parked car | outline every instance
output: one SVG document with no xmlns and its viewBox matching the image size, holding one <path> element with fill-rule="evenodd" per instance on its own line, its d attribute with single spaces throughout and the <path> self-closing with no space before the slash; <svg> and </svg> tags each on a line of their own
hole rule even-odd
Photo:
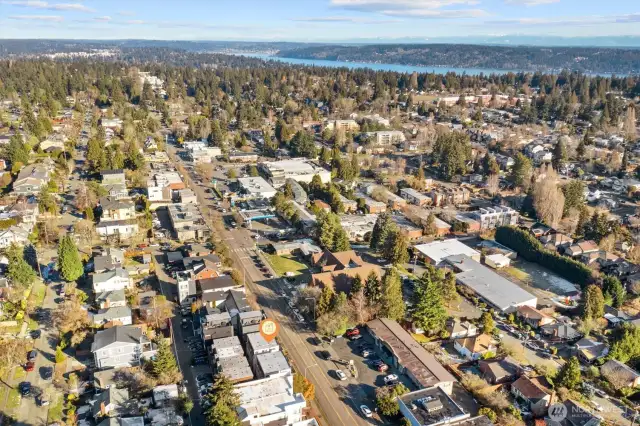
<svg viewBox="0 0 640 426">
<path fill-rule="evenodd" d="M 320 354 L 321 358 L 323 358 L 325 360 L 329 360 L 331 359 L 331 355 L 329 351 L 321 351 Z"/>
<path fill-rule="evenodd" d="M 353 328 L 346 331 L 346 336 L 349 337 L 354 337 L 352 336 L 360 335 L 360 330 L 357 328 Z"/>
<path fill-rule="evenodd" d="M 347 376 L 346 375 L 343 371 L 338 369 L 339 370 L 335 370 L 335 373 L 338 378 L 338 379 L 342 381 L 347 380 Z"/>
<path fill-rule="evenodd" d="M 367 418 L 371 418 L 372 416 L 372 411 L 365 405 L 361 405 L 360 408 L 361 413 Z"/>
<path fill-rule="evenodd" d="M 395 374 L 392 374 L 385 376 L 383 380 L 385 384 L 388 384 L 392 382 L 397 382 L 399 379 L 397 375 Z"/>
<path fill-rule="evenodd" d="M 354 335 L 349 337 L 351 341 L 355 341 L 361 339 L 362 337 L 362 335 Z"/>
<path fill-rule="evenodd" d="M 31 361 L 30 361 L 26 363 L 24 369 L 26 370 L 24 371 L 30 372 L 34 370 L 35 366 L 35 362 Z"/>
<path fill-rule="evenodd" d="M 27 353 L 27 360 L 30 361 L 35 361 L 35 360 L 37 357 L 38 352 L 36 350 L 32 350 Z"/>
<path fill-rule="evenodd" d="M 31 383 L 29 382 L 21 382 L 19 386 L 19 390 L 22 396 L 26 396 L 30 395 L 31 391 Z"/>
<path fill-rule="evenodd" d="M 383 363 L 381 363 L 376 366 L 377 371 L 381 372 L 385 372 L 388 370 L 389 366 Z"/>
<path fill-rule="evenodd" d="M 42 378 L 45 380 L 49 380 L 52 378 L 53 374 L 53 367 L 47 367 L 42 370 Z"/>
<path fill-rule="evenodd" d="M 43 395 L 39 395 L 37 399 L 37 402 L 39 406 L 48 406 L 50 405 L 50 401 L 47 396 Z"/>
<path fill-rule="evenodd" d="M 374 353 L 373 352 L 371 349 L 363 349 L 361 353 L 362 356 L 366 358 L 367 357 Z"/>
</svg>

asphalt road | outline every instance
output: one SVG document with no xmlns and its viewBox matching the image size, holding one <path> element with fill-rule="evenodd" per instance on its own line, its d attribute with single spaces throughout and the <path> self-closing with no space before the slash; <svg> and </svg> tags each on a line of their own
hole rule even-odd
<svg viewBox="0 0 640 426">
<path fill-rule="evenodd" d="M 327 366 L 313 353 L 316 348 L 307 341 L 312 335 L 311 331 L 294 324 L 286 313 L 287 307 L 285 300 L 273 291 L 274 280 L 266 279 L 262 272 L 249 260 L 254 251 L 255 242 L 247 229 L 238 229 L 222 231 L 222 239 L 227 242 L 234 265 L 244 274 L 247 291 L 255 297 L 257 302 L 264 310 L 268 317 L 275 319 L 280 325 L 279 341 L 298 370 L 314 384 L 317 404 L 321 412 L 323 423 L 331 426 L 338 425 L 367 425 L 372 424 L 362 418 L 353 404 L 345 397 L 340 383 L 328 375 Z M 212 203 L 206 201 L 211 196 L 205 192 L 205 186 L 196 185 L 193 180 L 193 171 L 187 183 L 200 199 L 199 205 L 204 217 L 219 214 L 208 206 Z M 174 162 L 176 161 L 175 148 L 169 145 L 167 149 Z M 355 381 L 350 385 L 356 385 Z"/>
</svg>

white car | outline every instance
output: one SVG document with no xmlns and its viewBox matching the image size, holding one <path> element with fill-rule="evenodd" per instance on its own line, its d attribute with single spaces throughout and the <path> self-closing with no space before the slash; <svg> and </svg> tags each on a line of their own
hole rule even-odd
<svg viewBox="0 0 640 426">
<path fill-rule="evenodd" d="M 383 378 L 385 384 L 389 384 L 387 383 L 398 381 L 398 376 L 394 374 L 390 374 Z"/>
<path fill-rule="evenodd" d="M 347 380 L 347 377 L 345 373 L 341 370 L 336 370 L 335 372 L 337 377 L 342 381 Z"/>
<path fill-rule="evenodd" d="M 361 413 L 367 418 L 371 418 L 372 416 L 372 411 L 365 405 L 361 405 L 360 408 Z"/>
</svg>

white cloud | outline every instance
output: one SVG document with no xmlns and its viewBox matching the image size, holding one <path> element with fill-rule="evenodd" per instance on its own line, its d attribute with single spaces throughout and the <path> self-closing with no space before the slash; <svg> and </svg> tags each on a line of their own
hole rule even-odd
<svg viewBox="0 0 640 426">
<path fill-rule="evenodd" d="M 41 21 L 56 22 L 60 22 L 64 21 L 64 17 L 60 16 L 46 15 L 14 15 L 7 18 L 14 20 L 26 20 Z"/>
<path fill-rule="evenodd" d="M 79 3 L 63 3 L 51 4 L 45 1 L 33 0 L 5 0 L 0 2 L 4 4 L 44 10 L 67 11 L 74 11 L 91 13 L 96 11 L 84 5 Z"/>
<path fill-rule="evenodd" d="M 506 0 L 507 5 L 508 4 L 518 5 L 531 6 L 535 6 L 547 4 L 557 3 L 561 0 Z"/>
<path fill-rule="evenodd" d="M 127 24 L 130 25 L 141 25 L 146 23 L 145 21 L 141 20 L 129 20 L 124 22 Z"/>
<path fill-rule="evenodd" d="M 336 8 L 344 9 L 362 12 L 368 12 L 379 13 L 386 16 L 431 19 L 442 19 L 475 18 L 489 15 L 486 11 L 479 9 L 449 9 L 441 10 L 451 6 L 464 5 L 466 6 L 479 4 L 479 0 L 331 0 L 331 5 Z"/>
<path fill-rule="evenodd" d="M 335 16 L 329 16 L 325 17 L 319 16 L 321 17 L 305 17 L 292 19 L 292 21 L 299 22 L 331 23 L 350 23 L 373 24 L 388 24 L 393 23 L 402 22 L 402 20 L 396 19 L 376 20 L 360 18 L 351 17 Z"/>
<path fill-rule="evenodd" d="M 135 15 L 135 12 L 133 11 L 128 10 L 118 11 L 118 15 L 123 16 L 131 16 Z"/>
<path fill-rule="evenodd" d="M 107 22 L 111 21 L 112 18 L 109 16 L 101 16 L 100 17 L 96 17 L 92 18 L 96 21 L 101 22 Z"/>
<path fill-rule="evenodd" d="M 421 10 L 411 9 L 409 10 L 385 11 L 385 15 L 403 17 L 408 17 L 430 19 L 447 19 L 470 18 L 476 18 L 489 16 L 489 13 L 481 9 L 467 9 L 445 10 Z"/>
<path fill-rule="evenodd" d="M 374 11 L 384 13 L 388 11 L 403 10 L 439 9 L 445 7 L 455 5 L 475 5 L 479 4 L 479 0 L 331 0 L 331 5 L 337 7 L 354 10 L 363 11 Z"/>
<path fill-rule="evenodd" d="M 517 26 L 523 25 L 528 26 L 582 26 L 603 25 L 633 23 L 640 22 L 640 13 L 633 14 L 602 16 L 583 16 L 551 19 L 539 18 L 521 18 L 493 20 L 484 22 L 483 25 L 490 24 L 492 25 Z"/>
</svg>

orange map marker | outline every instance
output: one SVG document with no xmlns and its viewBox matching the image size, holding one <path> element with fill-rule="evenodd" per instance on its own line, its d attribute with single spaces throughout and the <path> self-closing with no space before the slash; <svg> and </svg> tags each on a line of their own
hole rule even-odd
<svg viewBox="0 0 640 426">
<path fill-rule="evenodd" d="M 261 321 L 259 330 L 263 338 L 268 342 L 272 341 L 277 335 L 279 331 L 279 325 L 273 320 L 268 318 Z"/>
</svg>

